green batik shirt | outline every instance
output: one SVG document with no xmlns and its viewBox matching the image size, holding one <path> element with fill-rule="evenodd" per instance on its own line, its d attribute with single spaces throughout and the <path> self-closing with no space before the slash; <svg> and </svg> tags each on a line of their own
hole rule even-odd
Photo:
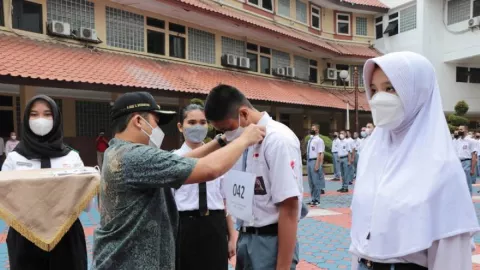
<svg viewBox="0 0 480 270">
<path fill-rule="evenodd" d="M 141 144 L 135 144 L 117 139 L 113 139 L 105 153 L 100 191 L 100 211 L 101 217 L 100 226 L 94 231 L 93 264 L 92 269 L 103 270 L 170 270 L 175 269 L 175 246 L 178 224 L 178 214 L 171 188 L 179 188 L 188 178 L 196 164 L 196 159 L 180 157 L 172 153 Z"/>
</svg>

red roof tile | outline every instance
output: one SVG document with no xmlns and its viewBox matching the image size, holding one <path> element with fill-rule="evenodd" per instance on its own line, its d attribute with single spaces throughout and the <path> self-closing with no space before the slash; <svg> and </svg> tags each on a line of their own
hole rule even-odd
<svg viewBox="0 0 480 270">
<path fill-rule="evenodd" d="M 304 83 L 297 83 L 220 69 L 203 67 L 157 60 L 103 51 L 92 51 L 86 48 L 72 47 L 60 44 L 33 40 L 22 37 L 0 34 L 0 75 L 54 81 L 74 82 L 92 84 L 141 88 L 152 90 L 171 91 L 200 94 L 207 94 L 212 88 L 221 83 L 233 85 L 243 91 L 248 99 L 301 105 L 342 109 L 346 108 L 346 101 L 351 99 L 350 95 L 343 95 L 338 91 L 323 89 Z M 365 99 L 365 95 L 361 95 L 359 99 Z M 368 110 L 367 106 L 362 110 Z"/>
<path fill-rule="evenodd" d="M 328 42 L 320 38 L 307 33 L 303 33 L 278 24 L 274 24 L 270 21 L 254 16 L 245 12 L 238 11 L 230 8 L 220 6 L 219 4 L 212 2 L 207 2 L 199 0 L 175 0 L 178 2 L 214 13 L 238 20 L 271 31 L 299 40 L 318 46 L 337 55 L 344 56 L 375 57 L 381 54 L 377 51 L 367 46 L 343 44 L 331 42 Z"/>
<path fill-rule="evenodd" d="M 389 7 L 381 2 L 382 1 L 376 0 L 342 0 L 345 2 L 367 6 L 377 7 L 381 8 L 385 8 L 388 9 Z"/>
</svg>

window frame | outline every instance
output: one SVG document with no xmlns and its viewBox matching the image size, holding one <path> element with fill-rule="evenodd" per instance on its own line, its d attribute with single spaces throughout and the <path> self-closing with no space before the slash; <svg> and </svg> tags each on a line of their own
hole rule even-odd
<svg viewBox="0 0 480 270">
<path fill-rule="evenodd" d="M 273 14 L 275 10 L 275 0 L 255 0 L 258 1 L 258 4 L 251 3 L 252 0 L 246 0 L 246 4 L 253 6 L 262 10 Z M 270 1 L 272 6 L 272 10 L 267 9 L 263 7 L 263 1 Z"/>
<path fill-rule="evenodd" d="M 318 61 L 313 59 L 309 59 L 309 83 L 318 84 L 319 82 L 319 76 Z M 316 74 L 315 77 L 316 81 L 312 81 L 312 76 L 311 72 L 313 68 L 314 69 L 316 70 Z M 312 61 L 315 61 L 316 65 L 312 65 Z"/>
<path fill-rule="evenodd" d="M 145 28 L 146 46 L 145 50 L 148 54 L 155 55 L 169 56 L 169 50 L 167 54 L 167 39 L 169 39 L 168 29 L 166 29 L 168 25 L 169 21 L 168 23 L 167 21 L 162 19 L 149 16 L 145 16 Z M 164 52 L 163 54 L 159 54 L 153 53 L 148 52 L 148 31 L 158 32 L 164 34 Z M 165 27 L 161 28 L 147 24 L 147 18 L 150 18 L 155 20 L 162 21 L 164 22 L 164 26 Z"/>
<path fill-rule="evenodd" d="M 376 17 L 375 20 L 375 39 L 377 40 L 383 38 L 384 33 L 382 32 L 384 32 L 383 23 L 383 14 L 382 16 Z M 382 26 L 382 31 L 380 31 L 381 36 L 379 37 L 378 35 L 377 26 Z M 376 21 L 380 18 L 382 19 L 380 21 Z"/>
<path fill-rule="evenodd" d="M 165 28 L 168 28 L 168 35 L 165 36 L 166 43 L 168 39 L 168 43 L 169 45 L 168 48 L 168 55 L 166 51 L 167 56 L 171 58 L 179 59 L 188 60 L 188 42 L 187 38 L 188 34 L 188 27 L 184 25 L 168 21 L 168 27 L 166 24 Z M 170 44 L 170 38 L 171 36 L 183 38 L 184 42 L 184 58 L 176 57 L 172 56 L 172 52 Z M 174 24 L 177 25 L 182 26 L 186 29 L 184 33 L 177 32 L 172 30 L 170 30 L 170 24 Z"/>
<path fill-rule="evenodd" d="M 314 28 L 312 29 L 322 30 L 322 20 L 321 22 L 322 16 L 322 11 L 321 7 L 317 6 L 313 4 L 311 4 L 310 7 L 310 27 Z M 318 17 L 319 21 L 319 26 L 318 28 L 313 26 L 313 17 Z M 313 11 L 313 9 L 317 9 L 319 12 L 318 14 L 314 14 Z"/>
<path fill-rule="evenodd" d="M 470 81 L 470 76 L 469 72 L 470 73 L 469 69 L 471 68 L 467 67 L 456 66 L 456 77 L 455 82 L 458 83 L 469 83 Z M 459 80 L 459 69 L 466 69 L 466 81 L 463 81 Z"/>
<path fill-rule="evenodd" d="M 352 14 L 348 13 L 338 12 L 335 15 L 336 23 L 335 28 L 337 36 L 338 35 L 348 36 L 352 36 Z M 339 16 L 348 16 L 349 20 L 348 18 L 348 32 L 347 34 L 339 32 L 339 27 L 338 27 L 340 22 L 345 23 L 347 22 L 347 21 L 343 20 L 339 20 Z"/>
<path fill-rule="evenodd" d="M 248 58 L 248 54 L 255 54 L 257 57 L 257 64 L 256 71 L 253 71 L 249 69 L 250 72 L 253 72 L 263 74 L 271 75 L 272 52 L 271 48 L 259 45 L 258 43 L 246 42 L 246 53 Z M 261 60 L 262 57 L 268 58 L 270 63 L 269 65 L 270 67 L 268 71 L 270 73 L 264 73 L 262 69 Z M 250 49 L 248 48 L 248 44 L 254 45 L 256 46 L 256 50 Z M 262 52 L 262 48 L 265 49 L 269 49 L 270 53 L 269 54 Z"/>
<path fill-rule="evenodd" d="M 395 34 L 391 35 L 389 31 L 388 36 L 390 37 L 398 35 L 400 32 L 400 14 L 398 10 L 397 12 L 391 13 L 393 14 L 388 14 L 388 23 L 387 27 L 384 31 L 384 35 L 386 31 L 391 23 L 396 21 L 397 23 L 397 27 L 396 25 L 397 31 Z M 396 17 L 392 18 L 390 17 L 393 15 L 395 15 L 396 13 Z"/>
<path fill-rule="evenodd" d="M 0 27 L 4 27 L 5 25 L 5 17 L 4 6 L 3 1 L 0 0 Z"/>
<path fill-rule="evenodd" d="M 309 26 L 309 2 L 304 0 L 294 0 L 295 2 L 295 21 L 301 24 Z M 297 1 L 302 2 L 304 5 L 305 3 L 305 9 L 306 21 L 304 22 L 298 19 L 297 16 Z"/>
<path fill-rule="evenodd" d="M 44 34 L 44 25 L 43 21 L 44 21 L 43 7 L 43 3 L 40 3 L 35 1 L 23 0 L 25 1 L 21 1 L 22 5 L 23 5 L 19 12 L 21 12 L 21 16 L 19 18 L 19 22 L 13 22 L 17 20 L 17 18 L 14 13 L 16 9 L 13 9 L 11 17 L 12 28 L 15 29 L 23 31 L 32 32 L 30 33 Z M 27 4 L 27 3 L 33 5 L 39 6 L 40 7 L 39 28 L 40 32 L 33 31 L 22 28 L 22 19 L 24 12 L 24 5 Z M 12 1 L 12 9 L 15 2 Z M 16 24 L 18 23 L 17 27 L 14 27 L 15 23 Z"/>
<path fill-rule="evenodd" d="M 472 9 L 471 18 L 472 18 L 480 16 L 480 0 L 472 0 Z M 478 13 L 475 17 L 475 3 L 478 2 L 478 8 L 477 13 Z"/>
</svg>

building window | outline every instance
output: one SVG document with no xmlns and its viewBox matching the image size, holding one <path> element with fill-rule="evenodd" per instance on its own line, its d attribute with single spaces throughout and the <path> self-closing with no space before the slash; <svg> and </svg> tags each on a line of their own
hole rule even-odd
<svg viewBox="0 0 480 270">
<path fill-rule="evenodd" d="M 95 29 L 94 3 L 90 1 L 82 0 L 47 0 L 47 17 L 48 21 L 56 20 L 57 21 L 66 22 L 70 24 L 72 30 L 80 31 L 80 27 L 84 27 L 88 28 Z"/>
<path fill-rule="evenodd" d="M 266 56 L 260 56 L 260 72 L 263 74 L 271 74 L 271 58 Z"/>
<path fill-rule="evenodd" d="M 270 74 L 270 64 L 271 50 L 268 48 L 256 45 L 256 44 L 251 43 L 247 43 L 247 56 L 250 60 L 250 71 L 257 72 L 258 72 L 259 68 L 259 64 L 260 66 L 260 73 L 266 74 Z"/>
<path fill-rule="evenodd" d="M 278 68 L 289 67 L 290 65 L 290 56 L 288 53 L 276 50 L 272 50 L 272 68 Z"/>
<path fill-rule="evenodd" d="M 4 26 L 5 25 L 4 16 L 3 1 L 0 1 L 0 26 Z"/>
<path fill-rule="evenodd" d="M 147 27 L 147 52 L 154 54 L 165 55 L 165 22 L 154 18 L 147 17 L 146 21 Z"/>
<path fill-rule="evenodd" d="M 257 6 L 261 8 L 269 11 L 273 11 L 273 0 L 248 0 L 248 2 L 249 4 Z"/>
<path fill-rule="evenodd" d="M 312 28 L 319 29 L 320 31 L 321 27 L 321 10 L 320 8 L 313 5 L 311 7 L 311 24 Z"/>
<path fill-rule="evenodd" d="M 473 3 L 473 17 L 476 17 L 480 16 L 480 0 L 474 0 Z"/>
<path fill-rule="evenodd" d="M 480 83 L 480 68 L 470 68 L 469 74 L 470 76 L 470 83 Z"/>
<path fill-rule="evenodd" d="M 367 18 L 361 17 L 356 17 L 356 35 L 365 36 L 367 36 Z"/>
<path fill-rule="evenodd" d="M 340 64 L 336 64 L 337 76 L 337 86 L 344 86 L 348 87 L 349 86 L 350 78 L 352 75 L 349 70 L 350 70 L 350 67 L 347 65 Z M 340 77 L 340 72 L 343 70 L 345 70 L 349 72 L 349 77 L 343 81 Z"/>
<path fill-rule="evenodd" d="M 13 9 L 12 20 L 13 28 L 32 32 L 39 33 L 43 33 L 43 26 L 42 5 L 37 3 L 30 2 L 25 0 L 26 1 L 13 1 Z"/>
<path fill-rule="evenodd" d="M 351 85 L 354 86 L 354 72 L 355 67 L 357 67 L 358 77 L 358 86 L 360 87 L 364 87 L 363 74 L 363 66 L 361 65 L 357 65 L 359 66 L 350 66 L 350 70 L 349 72 L 351 80 Z"/>
<path fill-rule="evenodd" d="M 296 0 L 296 20 L 298 21 L 306 24 L 307 22 L 307 4 L 299 0 Z"/>
<path fill-rule="evenodd" d="M 449 25 L 464 21 L 470 19 L 471 9 L 470 10 L 471 4 L 471 0 L 449 0 L 447 6 L 448 10 L 447 17 L 447 24 Z"/>
<path fill-rule="evenodd" d="M 351 16 L 350 14 L 341 13 L 337 13 L 336 16 L 337 22 L 336 20 L 337 25 L 336 26 L 336 30 L 337 34 L 348 35 L 350 35 L 350 28 L 351 20 L 350 22 Z"/>
<path fill-rule="evenodd" d="M 469 82 L 469 69 L 465 67 L 456 67 L 456 82 L 460 82 L 467 83 Z"/>
<path fill-rule="evenodd" d="M 389 36 L 393 36 L 398 34 L 399 29 L 399 25 L 398 12 L 390 15 L 389 16 L 389 23 L 387 27 L 384 32 L 384 34 L 388 34 Z"/>
<path fill-rule="evenodd" d="M 283 16 L 290 17 L 290 0 L 278 0 L 278 14 Z"/>
<path fill-rule="evenodd" d="M 249 70 L 254 72 L 258 72 L 258 55 L 254 53 L 247 52 L 247 58 L 249 58 L 250 62 L 250 68 Z"/>
<path fill-rule="evenodd" d="M 309 63 L 310 67 L 309 68 L 309 81 L 312 83 L 318 83 L 318 64 L 316 60 L 310 60 Z"/>
<path fill-rule="evenodd" d="M 244 41 L 234 39 L 226 37 L 222 37 L 222 54 L 232 54 L 238 56 L 246 57 L 246 45 Z"/>
<path fill-rule="evenodd" d="M 212 64 L 215 64 L 215 34 L 193 28 L 188 28 L 188 41 L 189 59 L 195 61 Z"/>
<path fill-rule="evenodd" d="M 415 5 L 400 11 L 400 23 L 401 21 L 400 28 L 400 32 L 404 32 L 415 29 L 416 27 L 416 13 L 417 13 L 416 9 L 416 5 Z"/>
<path fill-rule="evenodd" d="M 169 53 L 170 57 L 185 59 L 186 57 L 186 40 L 185 35 L 186 31 L 186 27 L 182 25 L 171 23 L 169 23 Z"/>
<path fill-rule="evenodd" d="M 76 102 L 76 126 L 77 136 L 96 137 L 101 130 L 105 130 L 106 134 L 110 134 L 110 111 L 111 107 L 109 102 L 78 101 L 77 101 Z"/>
<path fill-rule="evenodd" d="M 379 39 L 383 37 L 383 18 L 382 16 L 375 18 L 375 23 L 376 39 Z"/>
<path fill-rule="evenodd" d="M 310 67 L 309 59 L 299 56 L 294 56 L 294 57 L 295 77 L 301 80 L 309 81 L 310 77 L 309 75 Z"/>
<path fill-rule="evenodd" d="M 107 43 L 108 46 L 137 51 L 144 51 L 144 16 L 110 7 L 106 7 L 106 21 Z"/>
</svg>

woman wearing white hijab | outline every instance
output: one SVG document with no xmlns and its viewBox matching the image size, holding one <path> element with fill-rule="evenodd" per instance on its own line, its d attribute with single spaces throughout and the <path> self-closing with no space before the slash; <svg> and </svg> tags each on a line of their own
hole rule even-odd
<svg viewBox="0 0 480 270">
<path fill-rule="evenodd" d="M 455 153 L 443 111 L 437 82 L 433 66 L 423 56 L 409 52 L 399 52 L 368 60 L 364 67 L 364 80 L 374 122 L 377 127 L 362 150 L 362 158 L 359 160 L 356 185 L 352 202 L 352 220 L 350 252 L 354 254 L 352 269 L 357 270 L 371 269 L 380 270 L 384 269 L 407 270 L 419 269 L 442 270 L 471 270 L 472 235 L 480 230 L 462 167 Z"/>
</svg>

